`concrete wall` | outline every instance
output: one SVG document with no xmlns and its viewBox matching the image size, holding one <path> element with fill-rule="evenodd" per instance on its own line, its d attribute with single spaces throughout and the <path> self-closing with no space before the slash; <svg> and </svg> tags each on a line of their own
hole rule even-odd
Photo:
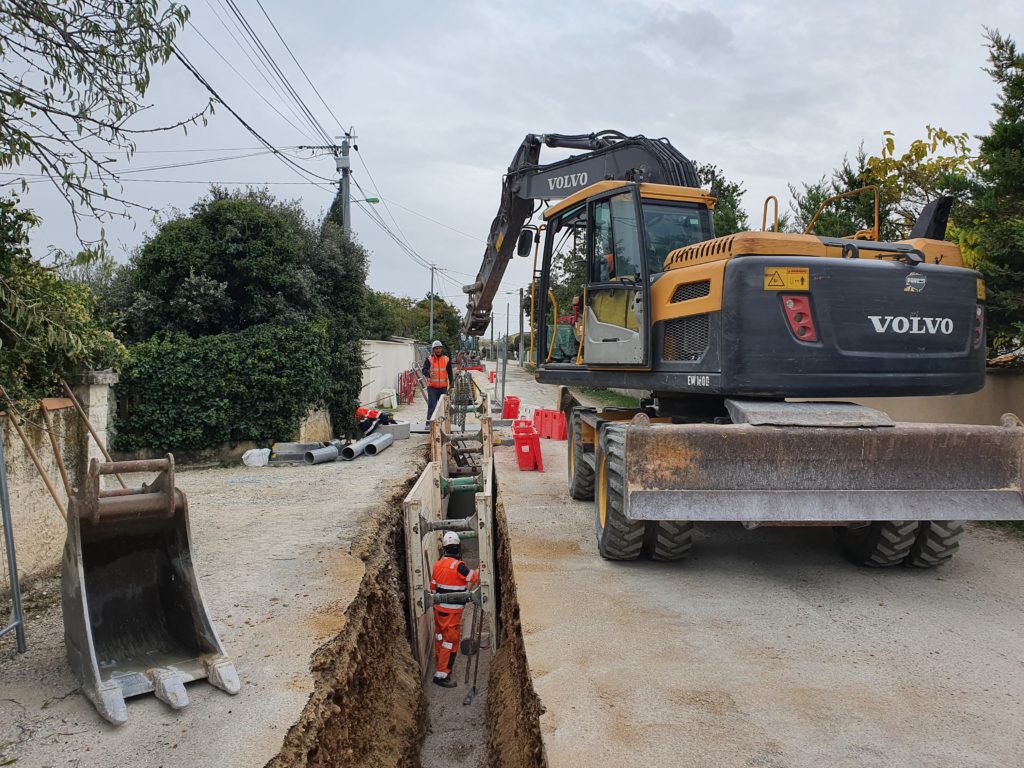
<svg viewBox="0 0 1024 768">
<path fill-rule="evenodd" d="M 382 389 L 398 389 L 398 377 L 401 372 L 417 366 L 417 361 L 414 341 L 409 339 L 393 340 L 391 341 L 363 340 L 364 365 L 361 391 L 359 399 L 361 404 L 376 403 Z"/>
<path fill-rule="evenodd" d="M 0 437 L 3 441 L 18 569 L 22 581 L 52 570 L 59 566 L 66 530 L 66 525 L 37 471 L 25 446 L 7 417 L 0 418 Z M 59 448 L 73 487 L 85 476 L 89 459 L 102 456 L 74 408 L 50 411 Z M 22 429 L 66 508 L 68 502 L 49 437 L 44 430 L 44 423 L 38 411 L 22 414 L 28 423 L 22 422 Z M 93 375 L 86 383 L 76 389 L 76 394 L 101 438 L 106 439 L 109 417 L 109 385 L 114 381 L 111 374 Z M 6 567 L 0 583 L 6 584 Z"/>
<path fill-rule="evenodd" d="M 999 425 L 1001 414 L 1013 413 L 1024 419 L 1024 370 L 1008 370 L 993 369 L 988 374 L 985 386 L 980 392 L 968 395 L 901 398 L 859 398 L 856 402 L 882 410 L 898 421 Z"/>
</svg>

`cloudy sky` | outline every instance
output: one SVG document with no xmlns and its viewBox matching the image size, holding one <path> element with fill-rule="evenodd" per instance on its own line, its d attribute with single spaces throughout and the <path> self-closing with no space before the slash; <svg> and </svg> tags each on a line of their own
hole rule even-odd
<svg viewBox="0 0 1024 768">
<path fill-rule="evenodd" d="M 984 26 L 995 27 L 1024 45 L 1024 2 L 982 2 L 718 2 L 625 1 L 372 3 L 317 0 L 263 0 L 263 5 L 329 107 L 312 91 L 254 0 L 234 0 L 315 117 L 332 137 L 354 125 L 360 156 L 353 159 L 354 176 L 367 194 L 388 201 L 374 208 L 423 260 L 442 268 L 438 291 L 463 306 L 459 286 L 476 273 L 499 197 L 501 176 L 526 132 L 582 133 L 609 128 L 668 139 L 688 157 L 717 165 L 746 186 L 745 207 L 759 226 L 762 199 L 773 192 L 786 203 L 787 183 L 816 180 L 861 144 L 876 153 L 883 129 L 894 130 L 900 147 L 922 134 L 926 123 L 973 134 L 986 132 L 996 91 L 985 72 Z M 187 208 L 210 182 L 266 183 L 281 197 L 299 198 L 313 216 L 331 203 L 332 190 L 312 184 L 269 154 L 188 167 L 141 171 L 137 169 L 255 152 L 258 144 L 222 106 L 206 128 L 144 138 L 123 187 L 128 197 L 156 209 Z M 277 148 L 323 142 L 265 82 L 222 0 L 188 0 L 193 22 L 179 37 L 180 47 L 231 107 Z M 429 271 L 396 245 L 365 212 L 355 208 L 352 221 L 358 238 L 371 251 L 371 287 L 421 297 L 429 286 Z M 205 103 L 205 91 L 181 65 L 173 61 L 156 72 L 141 125 L 177 119 Z M 74 248 L 73 228 L 55 193 L 36 183 L 26 201 L 45 219 L 32 244 Z M 150 217 L 106 223 L 107 238 L 121 260 L 153 230 Z M 334 179 L 334 159 L 288 148 L 308 171 Z M 528 260 L 517 260 L 507 272 L 503 289 L 515 290 L 529 281 Z"/>
</svg>

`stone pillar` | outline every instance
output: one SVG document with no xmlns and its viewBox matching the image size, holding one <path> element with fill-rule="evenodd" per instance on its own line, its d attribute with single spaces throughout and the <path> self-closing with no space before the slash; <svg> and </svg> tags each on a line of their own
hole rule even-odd
<svg viewBox="0 0 1024 768">
<path fill-rule="evenodd" d="M 80 381 L 75 388 L 75 392 L 93 428 L 105 447 L 109 449 L 110 405 L 110 389 L 118 380 L 117 376 L 112 370 L 90 372 L 81 377 Z M 86 468 L 93 457 L 103 462 L 106 460 L 87 429 L 82 432 L 88 448 L 84 451 Z"/>
</svg>

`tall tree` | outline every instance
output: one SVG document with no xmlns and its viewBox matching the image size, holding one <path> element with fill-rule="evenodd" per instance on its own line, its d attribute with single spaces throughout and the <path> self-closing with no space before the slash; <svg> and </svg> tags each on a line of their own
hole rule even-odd
<svg viewBox="0 0 1024 768">
<path fill-rule="evenodd" d="M 965 223 L 971 232 L 977 264 L 985 276 L 988 290 L 989 341 L 994 354 L 1017 351 L 1024 347 L 1024 57 L 1013 40 L 1000 34 L 998 30 L 986 29 L 989 52 L 989 67 L 985 69 L 1001 90 L 995 103 L 996 115 L 989 134 L 981 137 L 976 179 L 971 189 L 973 200 L 965 215 Z"/>
<path fill-rule="evenodd" d="M 52 185 L 70 206 L 77 227 L 82 215 L 105 216 L 122 213 L 131 203 L 117 192 L 117 154 L 131 158 L 137 135 L 184 127 L 203 119 L 212 105 L 168 126 L 137 126 L 134 120 L 147 106 L 143 99 L 151 82 L 153 67 L 165 63 L 172 54 L 174 39 L 189 17 L 187 8 L 171 1 L 162 10 L 157 0 L 1 0 L 0 5 L 0 102 L 3 106 L 0 124 L 0 167 L 38 168 L 39 177 Z M 31 183 L 23 177 L 23 188 Z"/>
<path fill-rule="evenodd" d="M 742 183 L 730 181 L 725 176 L 723 171 L 713 164 L 696 164 L 696 170 L 702 185 L 708 187 L 712 195 L 717 198 L 713 214 L 713 221 L 716 235 L 721 236 L 731 234 L 749 229 L 748 218 L 745 211 L 741 206 L 742 196 L 746 193 Z"/>
</svg>

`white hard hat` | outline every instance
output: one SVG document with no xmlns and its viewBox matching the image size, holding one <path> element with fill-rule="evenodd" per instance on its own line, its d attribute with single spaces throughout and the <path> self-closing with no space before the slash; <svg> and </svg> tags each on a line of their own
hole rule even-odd
<svg viewBox="0 0 1024 768">
<path fill-rule="evenodd" d="M 443 547 L 454 546 L 460 545 L 460 538 L 456 532 L 448 531 L 444 533 L 442 541 Z"/>
<path fill-rule="evenodd" d="M 432 342 L 431 348 L 438 348 L 443 346 L 441 341 L 440 340 L 436 340 Z"/>
</svg>

